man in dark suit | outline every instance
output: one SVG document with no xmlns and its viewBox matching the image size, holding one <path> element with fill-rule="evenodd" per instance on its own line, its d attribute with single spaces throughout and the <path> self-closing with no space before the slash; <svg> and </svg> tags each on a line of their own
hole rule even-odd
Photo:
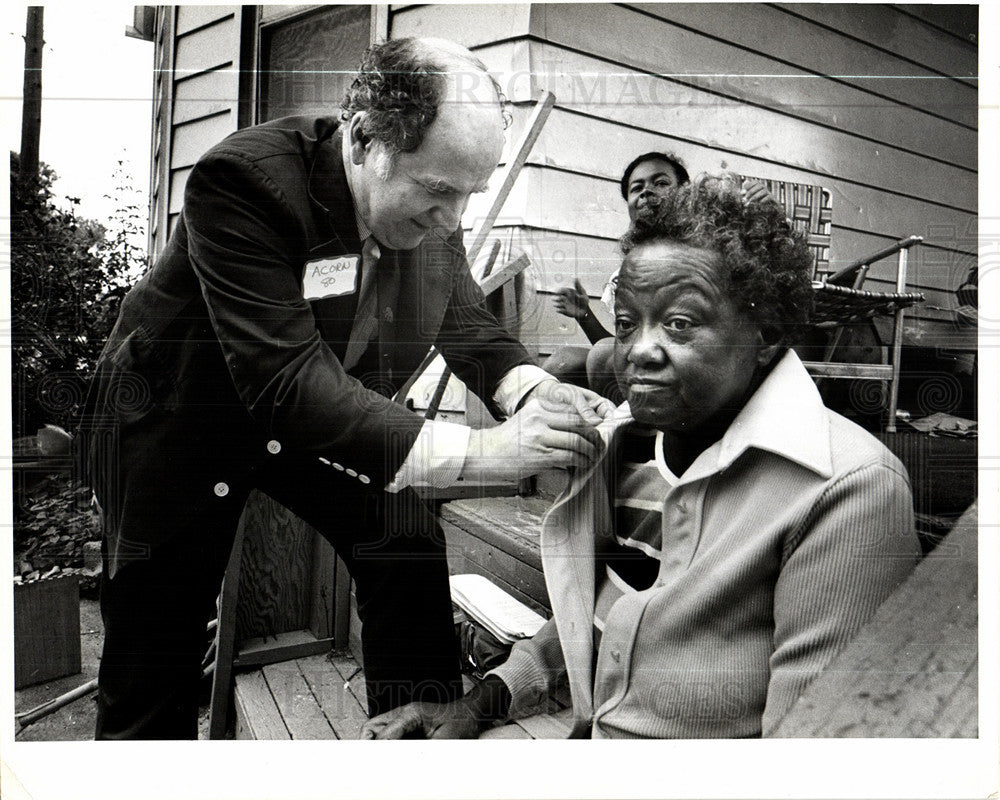
<svg viewBox="0 0 1000 800">
<path fill-rule="evenodd" d="M 592 427 L 610 408 L 592 394 L 556 383 L 488 313 L 465 260 L 460 220 L 471 193 L 483 190 L 501 154 L 503 119 L 499 90 L 481 63 L 463 48 L 438 40 L 398 40 L 368 51 L 340 118 L 286 118 L 235 133 L 206 153 L 187 180 L 183 210 L 163 254 L 124 300 L 87 403 L 88 469 L 106 524 L 102 602 L 106 638 L 99 679 L 97 738 L 195 738 L 197 688 L 204 638 L 243 505 L 251 489 L 261 489 L 321 531 L 347 560 L 357 588 L 371 714 L 417 699 L 447 701 L 461 695 L 442 536 L 432 513 L 415 498 L 413 484 L 448 485 L 460 476 L 510 478 L 594 460 L 601 445 Z M 391 399 L 434 343 L 456 374 L 506 422 L 487 431 L 425 420 Z"/>
</svg>

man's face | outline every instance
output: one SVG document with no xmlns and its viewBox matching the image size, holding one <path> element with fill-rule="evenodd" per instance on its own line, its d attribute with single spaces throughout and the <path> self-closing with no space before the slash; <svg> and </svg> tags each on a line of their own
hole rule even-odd
<svg viewBox="0 0 1000 800">
<path fill-rule="evenodd" d="M 614 368 L 635 419 L 644 425 L 678 432 L 697 433 L 699 426 L 722 412 L 738 411 L 745 402 L 758 366 L 765 361 L 765 348 L 758 327 L 736 308 L 728 294 L 716 252 L 662 241 L 640 244 L 627 255 L 622 267 L 616 298 L 616 327 Z"/>
<path fill-rule="evenodd" d="M 490 177 L 499 161 L 503 144 L 502 123 L 498 106 L 475 103 L 442 103 L 420 146 L 416 150 L 389 158 L 378 142 L 360 143 L 355 136 L 357 117 L 351 127 L 351 158 L 356 167 L 354 187 L 355 199 L 360 213 L 377 240 L 393 249 L 407 250 L 415 247 L 434 230 L 444 237 L 457 229 L 471 193 L 485 191 Z"/>
<path fill-rule="evenodd" d="M 672 191 L 678 186 L 679 182 L 674 166 L 664 159 L 651 159 L 642 162 L 634 168 L 629 177 L 626 200 L 630 220 L 635 220 L 638 214 L 649 205 L 655 205 L 658 200 Z"/>
</svg>

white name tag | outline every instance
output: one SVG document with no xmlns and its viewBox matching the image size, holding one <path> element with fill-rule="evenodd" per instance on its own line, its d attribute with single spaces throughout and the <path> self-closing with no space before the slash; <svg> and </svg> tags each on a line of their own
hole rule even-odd
<svg viewBox="0 0 1000 800">
<path fill-rule="evenodd" d="M 303 295 L 306 300 L 314 300 L 334 296 L 340 296 L 353 293 L 356 289 L 356 281 L 360 259 L 360 255 L 349 254 L 341 256 L 306 262 L 303 277 Z"/>
</svg>

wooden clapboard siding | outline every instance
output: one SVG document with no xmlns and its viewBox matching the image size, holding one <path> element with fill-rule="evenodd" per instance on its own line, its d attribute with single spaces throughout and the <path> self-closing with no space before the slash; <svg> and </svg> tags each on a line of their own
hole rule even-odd
<svg viewBox="0 0 1000 800">
<path fill-rule="evenodd" d="M 628 69 L 606 60 L 537 42 L 532 46 L 544 67 L 533 74 L 535 83 L 554 92 L 559 107 L 573 109 L 583 114 L 670 135 L 728 153 L 750 155 L 775 163 L 798 167 L 819 174 L 858 182 L 878 191 L 911 198 L 931 196 L 937 204 L 971 213 L 976 210 L 976 174 L 968 170 L 933 161 L 912 153 L 863 139 L 837 128 L 822 126 L 771 108 L 752 105 L 717 93 Z"/>
<path fill-rule="evenodd" d="M 208 148 L 233 131 L 233 118 L 232 109 L 224 109 L 183 124 L 175 124 L 173 131 L 173 148 L 172 171 L 175 172 L 193 166 Z"/>
<path fill-rule="evenodd" d="M 162 37 L 157 43 L 157 68 L 154 116 L 153 173 L 151 200 L 152 231 L 150 243 L 154 256 L 161 250 L 183 204 L 183 190 L 190 168 L 204 151 L 236 128 L 239 97 L 239 60 L 241 49 L 241 8 L 237 6 L 174 6 L 157 9 L 161 17 L 158 27 Z"/>
<path fill-rule="evenodd" d="M 170 75 L 173 52 L 173 33 L 175 9 L 160 6 L 156 10 L 156 35 L 154 45 L 154 63 L 152 125 L 150 172 L 150 218 L 148 246 L 151 255 L 161 251 L 169 234 L 167 199 L 168 174 L 170 161 L 169 145 L 170 137 L 170 121 L 172 104 Z"/>
<path fill-rule="evenodd" d="M 871 46 L 875 50 L 905 58 L 939 74 L 949 76 L 970 86 L 977 86 L 978 60 L 975 46 L 969 42 L 942 35 L 927 25 L 911 18 L 905 9 L 898 8 L 887 25 L 885 7 L 879 5 L 849 4 L 777 3 L 773 6 L 789 14 L 809 20 L 842 37 L 848 37 Z"/>
<path fill-rule="evenodd" d="M 948 209 L 948 217 L 941 217 L 937 207 L 920 198 L 895 197 L 890 209 L 881 189 L 851 181 L 835 179 L 814 169 L 798 168 L 699 144 L 575 112 L 557 108 L 552 113 L 528 160 L 530 164 L 554 168 L 605 180 L 594 184 L 589 194 L 600 196 L 601 213 L 605 215 L 600 234 L 617 236 L 628 224 L 619 190 L 618 179 L 631 154 L 660 149 L 674 151 L 687 163 L 692 173 L 729 169 L 741 174 L 825 186 L 834 194 L 834 227 L 853 229 L 896 238 L 911 233 L 919 233 L 927 238 L 927 244 L 971 252 L 977 250 L 973 227 L 968 235 L 958 236 L 955 231 L 965 231 L 976 219 L 962 210 Z M 845 258 L 835 237 L 834 261 L 848 262 L 862 253 Z M 514 107 L 515 134 L 527 112 L 526 108 Z M 915 204 L 906 217 L 901 214 L 904 204 Z"/>
<path fill-rule="evenodd" d="M 615 238 L 623 232 L 615 212 L 623 202 L 616 183 L 588 175 L 557 170 L 531 163 L 525 166 L 513 189 L 504 212 L 504 218 L 520 218 L 525 223 L 552 230 L 591 234 L 605 238 Z M 932 232 L 931 224 L 959 231 L 971 222 L 969 216 L 957 210 L 934 205 L 918 199 L 890 198 L 872 188 L 839 184 L 828 187 L 833 189 L 834 218 L 839 227 L 896 237 L 916 233 Z M 485 202 L 484 198 L 474 197 L 467 212 L 474 217 L 483 215 Z M 847 217 L 847 225 L 842 224 L 842 217 Z M 833 247 L 839 246 L 835 235 Z"/>
<path fill-rule="evenodd" d="M 175 124 L 191 122 L 221 113 L 229 114 L 232 110 L 233 100 L 238 96 L 239 74 L 231 60 L 208 71 L 193 74 L 183 80 L 179 80 L 175 87 L 175 107 L 174 114 Z"/>
<path fill-rule="evenodd" d="M 767 104 L 799 106 L 804 113 L 816 112 L 819 119 L 859 132 L 859 126 L 874 124 L 880 130 L 887 125 L 886 114 L 867 116 L 865 109 L 884 109 L 886 98 L 908 108 L 913 114 L 895 113 L 892 118 L 915 120 L 930 149 L 940 145 L 926 135 L 940 128 L 922 117 L 934 115 L 949 129 L 960 126 L 977 127 L 977 86 L 973 83 L 940 79 L 947 76 L 880 48 L 839 35 L 835 28 L 818 25 L 810 20 L 764 4 L 748 4 L 737 14 L 706 14 L 703 6 L 671 3 L 632 5 L 632 9 L 687 29 L 690 35 L 673 37 L 663 46 L 690 72 L 718 71 L 720 48 L 741 47 L 736 72 L 750 76 L 756 74 L 769 76 L 765 81 L 752 77 L 731 84 L 735 91 L 750 89 L 747 101 L 757 102 L 756 93 L 762 93 Z M 814 92 L 814 80 L 802 80 L 807 76 L 838 76 L 834 79 L 822 78 L 822 90 Z M 902 15 L 883 9 L 882 26 Z M 902 42 L 900 53 L 914 53 L 913 46 Z M 687 46 L 683 51 L 671 50 L 682 42 Z"/>
</svg>

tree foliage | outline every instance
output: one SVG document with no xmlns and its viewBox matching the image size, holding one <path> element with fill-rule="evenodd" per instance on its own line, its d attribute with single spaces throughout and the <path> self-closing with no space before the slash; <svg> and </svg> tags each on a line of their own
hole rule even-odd
<svg viewBox="0 0 1000 800">
<path fill-rule="evenodd" d="M 87 382 L 110 331 L 131 276 L 145 268 L 146 253 L 134 243 L 142 228 L 142 215 L 135 203 L 120 204 L 110 227 L 77 215 L 78 199 L 66 198 L 70 208 L 59 207 L 52 186 L 57 176 L 51 167 L 42 163 L 37 177 L 23 182 L 18 177 L 19 157 L 11 152 L 11 261 L 13 418 L 15 437 L 33 434 L 45 422 L 71 428 L 84 400 Z M 124 194 L 126 180 L 121 169 L 116 173 L 118 194 Z"/>
</svg>

